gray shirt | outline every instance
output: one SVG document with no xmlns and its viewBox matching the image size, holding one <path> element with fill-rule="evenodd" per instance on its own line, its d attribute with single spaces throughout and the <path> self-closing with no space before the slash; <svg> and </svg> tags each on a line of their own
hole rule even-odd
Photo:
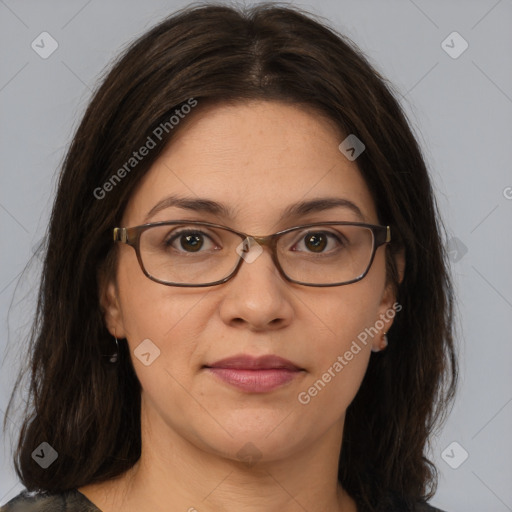
<svg viewBox="0 0 512 512">
<path fill-rule="evenodd" d="M 0 508 L 0 512 L 100 512 L 102 511 L 77 490 L 72 490 L 64 493 L 54 494 L 39 492 L 32 492 L 24 491 Z M 425 503 L 420 503 L 414 512 L 444 512 Z M 413 512 L 402 510 L 396 510 L 396 512 Z"/>
</svg>

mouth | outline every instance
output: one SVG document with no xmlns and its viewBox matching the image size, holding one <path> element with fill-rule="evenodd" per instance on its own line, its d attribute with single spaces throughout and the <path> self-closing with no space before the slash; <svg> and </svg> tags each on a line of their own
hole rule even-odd
<svg viewBox="0 0 512 512">
<path fill-rule="evenodd" d="M 306 371 L 290 361 L 274 355 L 265 356 L 256 358 L 248 355 L 241 355 L 224 359 L 202 367 L 223 382 L 240 390 L 251 393 L 263 393 L 268 392 L 283 386 L 303 374 Z"/>
</svg>

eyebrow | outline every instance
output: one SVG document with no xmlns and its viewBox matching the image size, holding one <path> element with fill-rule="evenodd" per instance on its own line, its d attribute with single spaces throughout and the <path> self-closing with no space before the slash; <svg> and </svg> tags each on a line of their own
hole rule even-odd
<svg viewBox="0 0 512 512">
<path fill-rule="evenodd" d="M 154 215 L 163 210 L 171 207 L 175 207 L 196 212 L 207 213 L 227 218 L 233 218 L 235 213 L 234 210 L 223 204 L 206 198 L 190 198 L 174 195 L 165 198 L 152 207 L 145 217 L 144 223 L 147 223 Z M 357 217 L 363 221 L 365 220 L 360 208 L 354 203 L 348 199 L 335 197 L 323 197 L 305 201 L 301 201 L 290 205 L 283 210 L 281 216 L 283 219 L 324 211 L 338 207 L 342 207 L 351 210 Z"/>
</svg>

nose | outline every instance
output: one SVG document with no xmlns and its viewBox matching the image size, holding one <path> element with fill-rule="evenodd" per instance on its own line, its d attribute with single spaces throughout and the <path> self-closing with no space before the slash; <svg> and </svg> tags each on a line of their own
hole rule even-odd
<svg viewBox="0 0 512 512">
<path fill-rule="evenodd" d="M 254 331 L 275 330 L 283 328 L 292 321 L 294 310 L 290 301 L 292 294 L 289 282 L 285 281 L 274 264 L 269 248 L 254 244 L 248 252 L 244 253 L 244 258 L 237 274 L 229 281 L 223 285 L 225 294 L 220 309 L 221 318 L 227 325 L 249 328 Z"/>
</svg>

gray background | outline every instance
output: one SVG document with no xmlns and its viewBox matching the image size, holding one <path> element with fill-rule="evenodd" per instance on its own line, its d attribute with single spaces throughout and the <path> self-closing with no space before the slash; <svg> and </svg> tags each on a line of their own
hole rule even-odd
<svg viewBox="0 0 512 512">
<path fill-rule="evenodd" d="M 458 341 L 461 353 L 461 383 L 454 409 L 440 434 L 432 440 L 432 455 L 441 472 L 439 489 L 432 503 L 450 512 L 512 512 L 512 345 L 511 341 L 512 319 L 512 170 L 512 0 L 385 0 L 320 0 L 313 4 L 296 4 L 329 19 L 335 27 L 353 39 L 364 50 L 374 65 L 395 84 L 428 160 L 448 230 L 458 295 Z M 20 284 L 18 279 L 44 232 L 55 188 L 57 170 L 73 132 L 102 70 L 126 43 L 187 2 L 152 0 L 143 2 L 114 0 L 32 1 L 0 0 L 0 110 L 1 114 L 0 235 L 0 359 L 9 340 L 10 350 L 1 372 L 0 413 L 3 417 L 14 376 L 13 366 L 25 356 L 17 346 L 33 315 L 34 291 L 37 281 L 38 261 Z M 0 505 L 23 489 L 11 469 L 11 447 L 8 437 L 0 443 Z M 48 59 L 42 59 L 30 46 L 43 30 L 49 32 L 60 46 Z M 456 30 L 470 46 L 457 58 L 450 57 L 441 43 Z M 453 53 L 461 50 L 463 41 L 452 36 L 443 46 Z M 15 429 L 18 420 L 13 413 L 8 423 Z M 463 463 L 464 450 L 470 455 Z"/>
</svg>

